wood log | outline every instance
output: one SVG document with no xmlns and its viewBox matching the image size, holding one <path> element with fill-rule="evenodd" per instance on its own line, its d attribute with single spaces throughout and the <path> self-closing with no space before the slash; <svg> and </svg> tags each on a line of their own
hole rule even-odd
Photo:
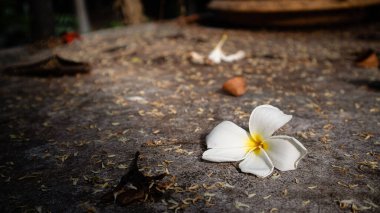
<svg viewBox="0 0 380 213">
<path fill-rule="evenodd" d="M 210 9 L 227 11 L 234 12 L 249 12 L 266 13 L 289 12 L 302 12 L 311 11 L 334 10 L 351 9 L 355 8 L 366 7 L 380 4 L 380 0 L 340 0 L 342 1 L 334 0 L 315 0 L 311 1 L 305 0 L 212 0 L 208 6 Z"/>
</svg>

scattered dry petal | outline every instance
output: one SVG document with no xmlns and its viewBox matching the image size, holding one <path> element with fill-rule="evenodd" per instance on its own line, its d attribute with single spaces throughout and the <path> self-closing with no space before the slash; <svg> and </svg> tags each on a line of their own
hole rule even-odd
<svg viewBox="0 0 380 213">
<path fill-rule="evenodd" d="M 239 209 L 244 208 L 248 208 L 249 210 L 250 206 L 249 205 L 242 203 L 238 201 L 235 201 L 235 208 Z"/>
</svg>

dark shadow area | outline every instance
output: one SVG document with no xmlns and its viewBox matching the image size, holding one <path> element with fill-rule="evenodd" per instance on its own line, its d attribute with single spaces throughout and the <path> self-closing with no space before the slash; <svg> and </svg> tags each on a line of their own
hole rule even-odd
<svg viewBox="0 0 380 213">
<path fill-rule="evenodd" d="M 200 145 L 201 150 L 206 151 L 207 149 L 206 138 L 208 134 L 209 133 L 204 133 L 202 134 L 201 134 L 199 138 L 201 142 Z"/>
<path fill-rule="evenodd" d="M 368 88 L 368 90 L 374 91 L 376 92 L 380 92 L 380 81 L 375 80 L 375 81 L 360 79 L 362 80 L 353 80 L 349 81 L 349 83 L 359 87 L 362 86 L 364 86 Z"/>
<path fill-rule="evenodd" d="M 243 13 L 227 11 L 222 11 L 210 10 L 206 13 L 201 14 L 200 23 L 206 26 L 212 27 L 232 29 L 270 30 L 273 31 L 308 31 L 322 29 L 335 30 L 337 31 L 351 27 L 366 25 L 380 21 L 380 14 L 377 12 L 380 11 L 380 5 L 367 8 L 350 9 L 342 10 L 316 11 L 306 12 L 287 12 L 265 13 L 254 12 L 250 13 Z M 370 38 L 378 38 L 378 35 L 369 35 Z M 362 38 L 367 37 L 364 34 Z"/>
<path fill-rule="evenodd" d="M 375 32 L 367 33 L 363 32 L 365 33 L 360 33 L 357 37 L 358 40 L 369 41 L 380 41 L 380 32 Z"/>
<path fill-rule="evenodd" d="M 0 2 L 0 26 L 2 30 L 0 37 L 0 47 L 9 47 L 21 45 L 37 41 L 49 39 L 53 37 L 59 37 L 69 32 L 78 32 L 78 25 L 74 1 L 52 0 L 5 0 Z M 114 8 L 114 1 L 100 0 L 87 1 L 86 7 L 92 30 L 105 28 L 123 26 L 121 12 Z"/>
<path fill-rule="evenodd" d="M 27 76 L 44 77 L 60 77 L 66 75 L 71 76 L 82 73 L 88 73 L 91 69 L 90 64 L 81 62 L 72 61 L 61 57 L 57 55 L 53 55 L 43 60 L 27 64 L 16 65 L 8 67 L 4 69 L 3 73 L 7 75 Z"/>
<path fill-rule="evenodd" d="M 84 5 L 82 9 L 89 22 L 89 27 L 91 31 L 107 28 L 111 28 L 146 22 L 157 21 L 177 18 L 183 24 L 197 23 L 211 27 L 234 29 L 293 31 L 304 31 L 320 29 L 339 30 L 349 27 L 367 25 L 380 20 L 380 5 L 361 7 L 325 10 L 300 10 L 296 12 L 262 12 L 254 11 L 236 12 L 233 8 L 221 10 L 210 9 L 211 0 L 141 0 L 136 2 L 125 0 L 96 0 L 92 1 L 84 0 L 69 1 L 59 0 L 37 0 L 33 1 L 25 0 L 5 0 L 0 2 L 0 26 L 3 32 L 0 36 L 0 47 L 11 47 L 42 40 L 46 42 L 52 37 L 61 37 L 73 32 L 82 32 L 79 9 L 74 2 L 82 1 Z M 357 38 L 380 40 L 378 33 L 367 34 L 363 33 Z M 130 16 L 139 16 L 140 21 L 133 23 L 129 23 Z M 136 13 L 136 5 L 142 8 Z M 236 5 L 245 4 L 237 1 Z"/>
</svg>

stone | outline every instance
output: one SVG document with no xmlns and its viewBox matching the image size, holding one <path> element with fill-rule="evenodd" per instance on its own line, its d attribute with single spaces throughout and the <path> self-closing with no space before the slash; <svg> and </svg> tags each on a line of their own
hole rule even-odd
<svg viewBox="0 0 380 213">
<path fill-rule="evenodd" d="M 233 77 L 225 82 L 223 85 L 223 90 L 232 95 L 237 97 L 245 94 L 247 90 L 246 80 L 242 77 Z"/>
</svg>

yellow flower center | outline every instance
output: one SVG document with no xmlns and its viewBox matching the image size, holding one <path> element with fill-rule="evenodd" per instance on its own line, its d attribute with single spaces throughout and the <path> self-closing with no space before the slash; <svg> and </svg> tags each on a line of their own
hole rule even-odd
<svg viewBox="0 0 380 213">
<path fill-rule="evenodd" d="M 254 151 L 255 154 L 257 154 L 259 153 L 261 149 L 267 150 L 268 149 L 268 145 L 265 141 L 262 135 L 255 133 L 251 135 L 246 143 L 246 152 Z"/>
</svg>

